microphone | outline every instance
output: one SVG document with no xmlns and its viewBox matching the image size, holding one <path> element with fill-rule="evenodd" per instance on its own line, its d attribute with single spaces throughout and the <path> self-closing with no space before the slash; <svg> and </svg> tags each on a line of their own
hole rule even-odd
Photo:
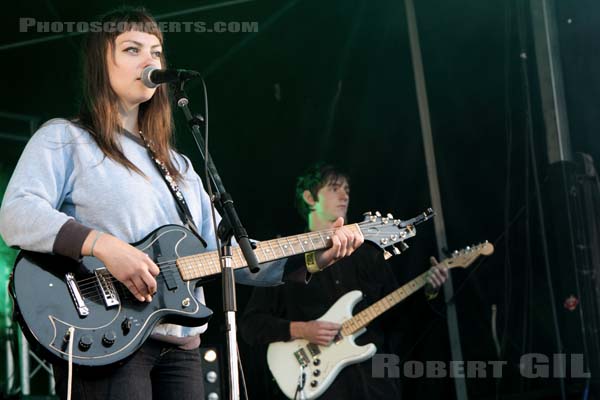
<svg viewBox="0 0 600 400">
<path fill-rule="evenodd" d="M 200 76 L 200 73 L 192 70 L 176 69 L 166 69 L 162 70 L 155 66 L 148 66 L 142 71 L 140 79 L 145 86 L 149 88 L 154 88 L 163 83 L 180 82 L 189 80 Z"/>
</svg>

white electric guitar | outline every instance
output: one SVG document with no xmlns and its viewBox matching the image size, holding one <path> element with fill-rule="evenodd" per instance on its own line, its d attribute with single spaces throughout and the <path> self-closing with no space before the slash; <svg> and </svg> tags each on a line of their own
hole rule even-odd
<svg viewBox="0 0 600 400">
<path fill-rule="evenodd" d="M 355 345 L 355 339 L 365 332 L 367 324 L 415 292 L 426 284 L 428 272 L 424 272 L 416 278 L 394 291 L 352 317 L 353 308 L 363 298 L 361 290 L 354 290 L 343 295 L 319 320 L 341 323 L 342 328 L 332 343 L 327 346 L 320 346 L 301 339 L 284 342 L 275 342 L 270 344 L 267 351 L 267 359 L 270 371 L 284 394 L 290 399 L 299 398 L 310 400 L 319 397 L 332 383 L 345 366 L 369 359 L 376 353 L 377 349 L 373 343 L 362 346 Z M 452 256 L 437 264 L 449 268 L 469 266 L 480 255 L 488 255 L 494 252 L 493 244 L 486 242 L 454 252 Z"/>
</svg>

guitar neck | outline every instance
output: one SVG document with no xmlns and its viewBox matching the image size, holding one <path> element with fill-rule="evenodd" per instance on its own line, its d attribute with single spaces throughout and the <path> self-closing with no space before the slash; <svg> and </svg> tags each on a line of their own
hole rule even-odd
<svg viewBox="0 0 600 400">
<path fill-rule="evenodd" d="M 343 335 L 350 335 L 367 326 L 372 321 L 408 297 L 421 288 L 426 285 L 428 271 L 421 274 L 416 278 L 407 283 L 360 312 L 350 319 L 343 323 L 341 331 Z M 438 265 L 445 265 L 447 261 L 444 261 Z"/>
<path fill-rule="evenodd" d="M 324 230 L 301 234 L 293 236 L 274 239 L 257 243 L 256 249 L 254 251 L 259 262 L 259 264 L 313 251 L 324 249 L 331 247 L 331 240 L 334 230 Z M 221 273 L 221 269 L 218 251 L 212 251 L 194 255 L 177 258 L 177 266 L 181 274 L 183 280 L 187 281 L 216 275 Z M 234 269 L 239 269 L 248 266 L 239 247 L 234 247 L 232 250 L 232 265 Z M 346 226 L 356 232 L 360 233 L 360 227 L 356 224 Z"/>
</svg>

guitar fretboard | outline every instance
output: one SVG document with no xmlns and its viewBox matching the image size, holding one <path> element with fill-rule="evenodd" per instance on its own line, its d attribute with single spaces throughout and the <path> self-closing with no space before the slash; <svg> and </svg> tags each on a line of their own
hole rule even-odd
<svg viewBox="0 0 600 400">
<path fill-rule="evenodd" d="M 262 263 L 284 258 L 312 251 L 319 250 L 331 247 L 331 237 L 334 231 L 332 230 L 324 230 L 287 237 L 274 239 L 257 243 L 257 247 L 254 251 L 259 262 Z M 177 258 L 177 266 L 181 274 L 183 280 L 187 281 L 220 274 L 221 269 L 218 251 L 212 251 L 184 257 Z M 243 268 L 247 266 L 246 262 L 239 247 L 234 247 L 232 250 L 232 265 L 234 269 Z M 360 227 L 356 224 L 346 226 L 360 234 Z"/>
<path fill-rule="evenodd" d="M 424 272 L 417 277 L 389 294 L 365 309 L 358 313 L 353 317 L 343 323 L 341 331 L 342 335 L 346 336 L 354 333 L 365 327 L 376 318 L 424 286 L 427 282 L 427 276 L 428 272 Z M 445 261 L 440 264 L 446 264 Z"/>
</svg>

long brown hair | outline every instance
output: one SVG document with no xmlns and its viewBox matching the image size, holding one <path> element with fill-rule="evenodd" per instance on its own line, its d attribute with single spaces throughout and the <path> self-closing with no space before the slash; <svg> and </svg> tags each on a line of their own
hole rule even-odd
<svg viewBox="0 0 600 400">
<path fill-rule="evenodd" d="M 121 33 L 133 30 L 155 35 L 163 45 L 163 35 L 153 17 L 143 8 L 123 7 L 107 13 L 101 18 L 102 28 L 88 33 L 83 46 L 83 97 L 78 117 L 76 122 L 84 128 L 88 130 L 105 156 L 138 173 L 143 174 L 123 153 L 117 137 L 122 130 L 118 112 L 119 98 L 110 85 L 107 64 L 107 52 L 114 49 L 116 39 Z M 181 180 L 181 174 L 174 166 L 169 153 L 172 148 L 173 122 L 167 85 L 160 85 L 150 100 L 139 105 L 138 125 L 147 140 L 151 141 L 156 156 L 163 161 L 171 174 L 177 180 Z M 166 68 L 167 64 L 163 51 L 160 56 L 162 68 Z"/>
</svg>

